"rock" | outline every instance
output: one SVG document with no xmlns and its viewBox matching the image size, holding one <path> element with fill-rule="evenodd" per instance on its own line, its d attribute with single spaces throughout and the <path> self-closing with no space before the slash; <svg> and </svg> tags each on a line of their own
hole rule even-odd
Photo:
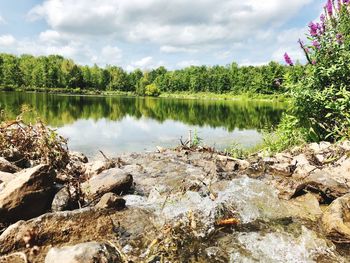
<svg viewBox="0 0 350 263">
<path fill-rule="evenodd" d="M 156 146 L 157 151 L 160 153 L 164 153 L 166 150 L 167 149 L 160 146 Z"/>
<path fill-rule="evenodd" d="M 19 252 L 15 253 L 0 257 L 0 263 L 26 263 L 28 262 L 27 257 L 25 253 L 24 253 Z"/>
<path fill-rule="evenodd" d="M 77 152 L 69 152 L 69 157 L 71 161 L 75 162 L 88 163 L 88 160 L 87 155 L 86 157 L 83 153 Z"/>
<path fill-rule="evenodd" d="M 122 169 L 116 168 L 112 168 L 101 173 L 93 177 L 86 182 L 81 185 L 82 190 L 84 194 L 89 197 L 95 197 L 101 195 L 105 193 L 112 192 L 118 194 L 127 193 L 132 185 L 133 181 L 132 175 L 125 173 Z"/>
<path fill-rule="evenodd" d="M 117 263 L 122 262 L 121 258 L 117 250 L 113 247 L 107 244 L 103 243 L 91 242 L 86 242 L 88 243 L 83 243 L 72 246 L 67 246 L 60 248 L 51 248 L 47 254 L 45 259 L 45 263 L 99 263 Z"/>
<path fill-rule="evenodd" d="M 343 142 L 339 145 L 341 149 L 345 150 L 346 152 L 350 152 L 350 141 L 345 141 Z"/>
<path fill-rule="evenodd" d="M 308 194 L 301 196 L 291 200 L 286 201 L 286 205 L 288 208 L 288 213 L 289 211 L 291 217 L 295 217 L 307 220 L 316 221 L 322 214 L 322 212 L 319 205 L 318 199 L 313 195 L 309 193 Z"/>
<path fill-rule="evenodd" d="M 99 160 L 91 163 L 87 163 L 85 166 L 85 177 L 89 179 L 90 178 L 94 176 L 99 174 L 104 171 L 115 167 L 115 163 L 112 161 L 103 161 Z"/>
<path fill-rule="evenodd" d="M 124 209 L 126 201 L 122 198 L 113 193 L 105 193 L 100 200 L 95 206 L 96 208 L 103 209 L 107 209 L 112 208 L 118 210 Z"/>
<path fill-rule="evenodd" d="M 19 168 L 11 163 L 9 161 L 2 157 L 0 157 L 0 170 L 1 172 L 14 173 L 19 171 Z"/>
<path fill-rule="evenodd" d="M 105 240 L 113 240 L 117 239 L 120 245 L 124 246 L 128 244 L 148 244 L 150 240 L 155 239 L 159 233 L 159 226 L 154 224 L 155 218 L 154 214 L 143 209 L 133 208 L 126 209 L 117 212 L 113 210 L 89 208 L 79 209 L 79 210 L 49 213 L 27 221 L 19 221 L 6 229 L 0 236 L 0 255 L 21 251 L 26 251 L 26 245 L 23 240 L 29 231 L 33 231 L 36 233 L 32 246 L 39 245 L 41 253 L 36 257 L 34 262 L 44 262 L 43 258 L 47 252 L 53 245 L 57 247 L 64 246 L 73 245 L 86 242 L 93 240 L 97 242 L 105 242 Z"/>
<path fill-rule="evenodd" d="M 269 168 L 269 172 L 275 175 L 287 176 L 291 176 L 293 174 L 295 167 L 295 166 L 288 163 L 277 163 L 275 164 L 270 166 Z"/>
<path fill-rule="evenodd" d="M 53 195 L 53 185 L 55 174 L 53 170 L 47 165 L 40 165 L 33 168 L 27 169 L 17 173 L 15 178 L 7 183 L 4 189 L 0 193 L 0 222 L 10 222 L 22 219 L 28 219 L 39 215 L 45 212 L 50 206 Z"/>
<path fill-rule="evenodd" d="M 337 178 L 330 173 L 324 170 L 318 170 L 307 177 L 304 183 L 299 184 L 296 188 L 295 192 L 292 197 L 296 197 L 308 192 L 318 193 L 323 199 L 322 203 L 329 203 L 335 199 L 344 195 L 349 192 L 349 188 L 346 182 L 340 179 L 342 178 Z"/>
<path fill-rule="evenodd" d="M 291 162 L 291 161 L 293 158 L 291 154 L 289 153 L 278 153 L 274 156 L 277 161 L 277 162 L 282 163 L 287 163 Z"/>
<path fill-rule="evenodd" d="M 327 208 L 322 217 L 322 227 L 324 231 L 328 238 L 337 243 L 350 243 L 350 193 L 339 198 L 332 202 L 330 206 Z"/>
<path fill-rule="evenodd" d="M 5 184 L 9 182 L 10 181 L 15 178 L 15 175 L 11 173 L 1 172 L 0 173 L 0 183 L 5 183 Z"/>
<path fill-rule="evenodd" d="M 319 144 L 315 143 L 312 143 L 308 145 L 308 148 L 316 155 L 324 152 L 328 150 L 331 145 L 331 143 L 327 142 L 320 142 Z"/>
<path fill-rule="evenodd" d="M 77 194 L 76 189 L 70 186 L 66 186 L 57 192 L 54 198 L 51 206 L 51 210 L 54 212 L 58 211 L 71 210 L 77 207 L 77 201 L 78 197 Z"/>
</svg>

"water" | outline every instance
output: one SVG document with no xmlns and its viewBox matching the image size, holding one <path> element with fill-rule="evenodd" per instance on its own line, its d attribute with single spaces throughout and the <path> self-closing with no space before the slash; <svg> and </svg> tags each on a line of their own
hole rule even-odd
<svg viewBox="0 0 350 263">
<path fill-rule="evenodd" d="M 129 152 L 154 151 L 156 146 L 171 147 L 177 146 L 181 137 L 186 139 L 190 130 L 195 131 L 205 144 L 222 150 L 236 141 L 244 147 L 254 146 L 262 141 L 262 129 L 271 129 L 278 124 L 285 107 L 282 103 L 243 101 L 184 100 L 184 99 L 142 98 L 116 96 L 112 97 L 58 95 L 38 93 L 10 92 L 0 92 L 0 109 L 5 109 L 12 119 L 27 105 L 35 110 L 37 116 L 50 126 L 57 129 L 60 134 L 69 139 L 69 146 L 71 150 L 83 152 L 90 157 L 97 157 L 99 149 L 111 156 L 121 153 Z M 32 113 L 26 117 L 33 122 L 35 118 Z"/>
</svg>

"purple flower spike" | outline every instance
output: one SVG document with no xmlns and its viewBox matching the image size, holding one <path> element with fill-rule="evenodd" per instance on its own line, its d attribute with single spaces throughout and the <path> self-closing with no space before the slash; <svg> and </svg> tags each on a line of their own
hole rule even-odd
<svg viewBox="0 0 350 263">
<path fill-rule="evenodd" d="M 321 22 L 324 23 L 325 23 L 326 18 L 324 14 L 321 14 L 320 19 Z M 349 0 L 349 1 L 350 1 L 350 0 Z"/>
<path fill-rule="evenodd" d="M 315 37 L 319 34 L 317 32 L 318 30 L 318 25 L 312 22 L 309 23 L 310 34 L 311 36 Z"/>
<path fill-rule="evenodd" d="M 284 55 L 285 62 L 289 65 L 292 66 L 294 65 L 292 60 L 286 52 Z"/>
<path fill-rule="evenodd" d="M 312 60 L 312 65 L 315 65 L 316 64 L 316 60 Z"/>
<path fill-rule="evenodd" d="M 328 0 L 326 5 L 325 7 L 329 16 L 332 16 L 333 14 L 333 7 L 332 0 Z"/>
</svg>

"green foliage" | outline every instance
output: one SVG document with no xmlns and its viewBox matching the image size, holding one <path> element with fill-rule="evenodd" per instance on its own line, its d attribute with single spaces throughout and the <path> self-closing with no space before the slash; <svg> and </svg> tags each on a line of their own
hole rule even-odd
<svg viewBox="0 0 350 263">
<path fill-rule="evenodd" d="M 147 96 L 151 96 L 155 97 L 159 96 L 160 92 L 160 91 L 156 85 L 156 84 L 153 83 L 148 85 L 145 88 L 145 95 Z"/>
<path fill-rule="evenodd" d="M 294 116 L 290 115 L 284 115 L 276 130 L 272 132 L 265 132 L 261 149 L 267 153 L 265 154 L 271 154 L 283 151 L 291 147 L 296 145 L 300 145 L 305 143 L 305 138 L 308 131 L 303 128 L 300 128 L 300 124 L 298 119 Z"/>
<path fill-rule="evenodd" d="M 350 138 L 350 8 L 349 4 L 341 4 L 341 8 L 334 8 L 331 14 L 326 8 L 319 24 L 310 24 L 310 46 L 305 46 L 301 43 L 310 64 L 307 68 L 307 76 L 299 81 L 297 86 L 294 85 L 294 109 L 292 113 L 298 121 L 298 125 L 308 131 L 305 135 L 308 141 L 318 141 L 322 140 L 335 141 L 346 138 Z"/>
<path fill-rule="evenodd" d="M 64 91 L 69 92 L 73 89 L 79 89 L 86 94 L 90 90 L 98 91 L 131 92 L 141 96 L 146 95 L 146 87 L 154 83 L 160 93 L 188 92 L 193 93 L 238 94 L 281 94 L 287 91 L 284 84 L 286 77 L 290 83 L 299 80 L 298 76 L 303 73 L 303 67 L 294 68 L 285 66 L 272 62 L 267 65 L 257 67 L 249 66 L 239 66 L 235 63 L 225 66 L 191 66 L 180 70 L 168 71 L 165 67 L 160 67 L 145 73 L 138 69 L 132 72 L 128 72 L 117 66 L 108 66 L 102 69 L 96 65 L 92 66 L 82 66 L 75 64 L 73 60 L 67 59 L 56 55 L 35 57 L 30 55 L 15 56 L 6 54 L 0 54 L 0 87 L 14 89 Z"/>
</svg>

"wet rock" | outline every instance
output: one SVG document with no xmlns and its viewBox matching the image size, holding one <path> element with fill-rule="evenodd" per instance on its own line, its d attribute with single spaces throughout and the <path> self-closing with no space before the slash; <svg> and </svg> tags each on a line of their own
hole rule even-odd
<svg viewBox="0 0 350 263">
<path fill-rule="evenodd" d="M 51 210 L 54 212 L 58 211 L 71 210 L 75 208 L 77 208 L 77 203 L 78 195 L 75 188 L 74 188 L 70 186 L 65 186 L 57 192 L 54 198 L 51 206 Z"/>
<path fill-rule="evenodd" d="M 50 206 L 53 195 L 53 191 L 52 191 L 55 174 L 53 170 L 47 165 L 40 165 L 33 168 L 27 169 L 17 173 L 15 178 L 7 183 L 2 191 L 0 191 L 0 221 L 7 222 L 15 221 L 19 219 L 28 219 L 39 215 L 45 212 Z"/>
<path fill-rule="evenodd" d="M 4 158 L 0 157 L 0 172 L 13 173 L 18 172 L 19 170 L 19 168 Z"/>
<path fill-rule="evenodd" d="M 333 241 L 337 243 L 350 243 L 350 193 L 339 198 L 332 202 L 330 206 L 327 208 L 322 217 L 322 226 L 327 236 Z"/>
<path fill-rule="evenodd" d="M 86 242 L 93 240 L 97 242 L 105 242 L 105 240 L 118 240 L 119 244 L 123 246 L 131 243 L 137 247 L 155 238 L 159 233 L 159 229 L 152 223 L 155 219 L 154 215 L 150 212 L 141 209 L 131 208 L 118 211 L 103 209 L 86 208 L 77 210 L 51 213 L 48 213 L 36 218 L 26 221 L 19 221 L 5 230 L 0 236 L 0 255 L 21 251 L 27 251 L 26 245 L 22 238 L 27 236 L 28 231 L 35 233 L 31 246 L 40 245 L 41 253 L 35 258 L 35 262 L 43 262 L 46 252 L 53 246 L 57 247 L 73 245 Z M 135 248 L 132 253 L 140 253 Z"/>
<path fill-rule="evenodd" d="M 288 201 L 285 203 L 288 208 L 288 212 L 289 212 L 291 217 L 304 219 L 307 220 L 316 221 L 322 214 L 322 212 L 319 205 L 318 199 L 313 195 L 309 193 L 307 194 Z"/>
<path fill-rule="evenodd" d="M 91 242 L 86 242 L 88 243 L 83 243 L 72 246 L 67 246 L 60 248 L 53 248 L 49 250 L 45 259 L 45 263 L 63 263 L 61 262 L 70 263 L 117 263 L 122 262 L 119 254 L 117 250 L 113 247 L 107 244 L 103 243 Z"/>
<path fill-rule="evenodd" d="M 96 208 L 103 209 L 113 209 L 120 210 L 125 208 L 125 205 L 126 201 L 122 198 L 113 193 L 105 193 L 100 200 L 95 206 Z"/>
<path fill-rule="evenodd" d="M 132 185 L 133 181 L 132 175 L 125 173 L 122 169 L 116 168 L 112 168 L 101 173 L 93 177 L 86 182 L 81 185 L 82 190 L 84 194 L 89 197 L 95 197 L 99 195 L 103 195 L 105 193 L 112 192 L 118 194 L 127 193 Z"/>
</svg>

